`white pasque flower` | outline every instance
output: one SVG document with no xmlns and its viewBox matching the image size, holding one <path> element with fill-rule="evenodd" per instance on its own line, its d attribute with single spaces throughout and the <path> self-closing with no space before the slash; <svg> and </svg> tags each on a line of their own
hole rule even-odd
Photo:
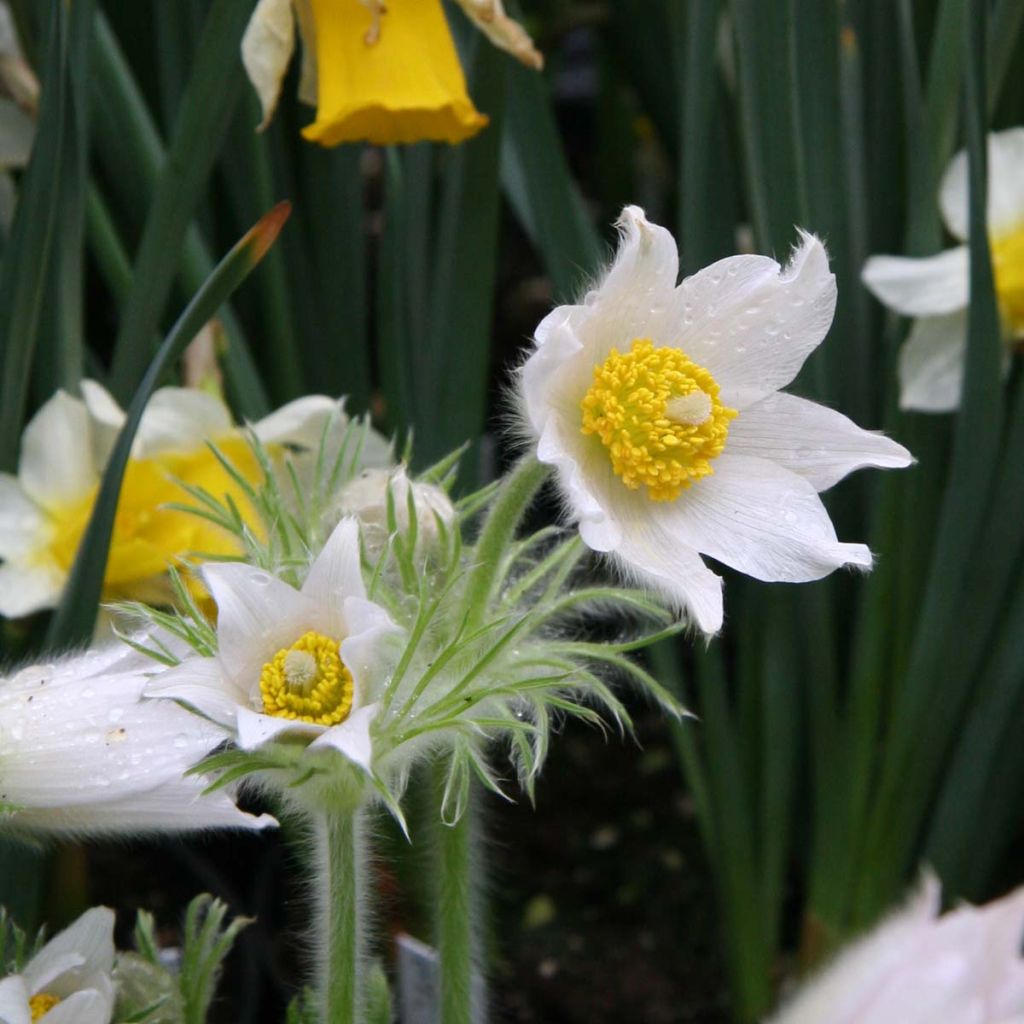
<svg viewBox="0 0 1024 1024">
<path fill-rule="evenodd" d="M 114 1010 L 115 996 L 111 975 L 115 957 L 113 935 L 115 916 L 112 910 L 97 906 L 85 912 L 71 925 L 52 939 L 30 960 L 21 973 L 0 980 L 0 1024 L 110 1024 Z"/>
<path fill-rule="evenodd" d="M 359 521 L 364 543 L 370 551 L 380 551 L 386 543 L 390 533 L 388 522 L 388 496 L 390 492 L 394 510 L 395 524 L 400 532 L 405 533 L 410 527 L 409 504 L 410 496 L 413 504 L 417 530 L 417 548 L 422 551 L 436 544 L 439 539 L 438 520 L 450 529 L 457 519 L 456 510 L 447 492 L 441 487 L 422 481 L 409 479 L 405 466 L 389 468 L 367 468 L 351 479 L 339 492 L 336 505 L 339 516 L 352 515 Z"/>
<path fill-rule="evenodd" d="M 983 907 L 966 905 L 942 915 L 939 880 L 929 876 L 907 905 L 846 950 L 818 976 L 812 979 L 771 1019 L 771 1024 L 952 1024 L 1024 1024 L 1024 959 L 1020 956 L 1024 929 L 1024 887 Z"/>
<path fill-rule="evenodd" d="M 153 681 L 148 694 L 182 701 L 233 733 L 242 750 L 253 750 L 275 739 L 291 736 L 309 740 L 310 749 L 335 749 L 363 769 L 371 769 L 371 728 L 386 679 L 384 668 L 393 645 L 387 639 L 400 631 L 384 610 L 367 599 L 360 563 L 359 528 L 356 519 L 346 518 L 338 524 L 311 566 L 300 590 L 269 573 L 244 563 L 209 563 L 202 568 L 204 582 L 217 604 L 217 656 L 189 658 Z"/>
<path fill-rule="evenodd" d="M 873 256 L 865 263 L 861 279 L 882 303 L 899 313 L 916 319 L 899 356 L 900 402 L 901 408 L 930 412 L 948 412 L 959 407 L 964 372 L 969 284 L 969 248 L 965 243 L 927 258 Z M 1024 126 L 988 136 L 987 226 L 1005 349 L 1003 369 L 1008 370 L 1012 344 L 1024 341 Z M 968 172 L 966 152 L 955 155 L 941 181 L 938 202 L 949 233 L 964 242 L 968 236 Z"/>
<path fill-rule="evenodd" d="M 647 221 L 639 208 L 626 207 L 619 222 L 621 242 L 612 267 L 581 304 L 558 307 L 538 326 L 535 349 L 521 369 L 519 391 L 526 425 L 541 462 L 554 466 L 564 501 L 588 547 L 611 555 L 620 568 L 657 589 L 707 633 L 717 632 L 723 621 L 721 581 L 701 560 L 701 553 L 760 580 L 798 582 L 817 579 L 844 565 L 870 568 L 872 555 L 863 544 L 840 543 L 818 494 L 862 466 L 903 467 L 913 461 L 906 449 L 880 434 L 865 431 L 837 412 L 782 391 L 824 337 L 833 319 L 837 287 L 821 242 L 805 233 L 786 268 L 766 256 L 742 255 L 723 259 L 677 284 L 679 254 L 670 232 Z"/>
<path fill-rule="evenodd" d="M 244 512 L 248 499 L 206 445 L 212 440 L 249 482 L 258 483 L 263 474 L 242 432 L 234 425 L 229 411 L 221 399 L 196 389 L 168 388 L 157 390 L 145 410 L 124 477 L 105 578 L 105 597 L 159 600 L 168 565 L 181 562 L 191 551 L 223 556 L 240 553 L 237 539 L 207 520 L 165 507 L 168 503 L 189 500 L 175 479 L 204 488 L 219 498 L 229 494 Z M 90 516 L 102 474 L 125 415 L 107 392 L 93 381 L 82 381 L 82 400 L 59 390 L 35 415 L 23 432 L 18 475 L 0 474 L 0 616 L 17 617 L 57 605 Z M 293 444 L 316 448 L 328 417 L 341 415 L 337 400 L 311 395 L 288 404 L 252 426 L 259 440 L 268 446 Z"/>
<path fill-rule="evenodd" d="M 0 829 L 32 834 L 173 831 L 225 827 L 257 829 L 276 823 L 268 815 L 257 818 L 239 811 L 224 792 L 201 795 L 209 780 L 183 774 L 225 739 L 222 730 L 172 703 L 140 701 L 156 665 L 121 641 L 84 654 L 26 668 L 0 683 Z"/>
</svg>

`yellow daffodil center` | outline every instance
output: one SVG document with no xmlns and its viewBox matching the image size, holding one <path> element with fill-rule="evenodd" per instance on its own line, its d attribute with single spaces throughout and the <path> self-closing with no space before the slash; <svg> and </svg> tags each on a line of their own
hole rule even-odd
<svg viewBox="0 0 1024 1024">
<path fill-rule="evenodd" d="M 1011 337 L 1018 340 L 1024 339 L 1024 223 L 1017 229 L 993 241 L 992 252 L 996 289 L 1002 314 Z"/>
<path fill-rule="evenodd" d="M 352 675 L 341 659 L 337 641 L 310 630 L 290 647 L 281 649 L 263 667 L 259 681 L 264 714 L 328 726 L 335 725 L 345 720 L 351 711 L 354 687 Z"/>
<path fill-rule="evenodd" d="M 730 421 L 738 414 L 719 401 L 719 387 L 710 372 L 690 360 L 682 351 L 668 346 L 656 347 L 649 339 L 636 339 L 625 354 L 613 348 L 605 361 L 595 368 L 593 383 L 581 402 L 583 434 L 597 436 L 607 450 L 614 471 L 630 489 L 646 488 L 648 497 L 656 501 L 675 500 L 694 481 L 713 473 L 711 462 L 724 450 Z"/>
<path fill-rule="evenodd" d="M 160 600 L 159 580 L 166 572 L 168 565 L 182 562 L 191 553 L 228 557 L 242 553 L 235 537 L 203 518 L 166 507 L 169 503 L 194 503 L 177 481 L 204 489 L 221 501 L 229 496 L 247 519 L 256 520 L 246 495 L 209 449 L 205 447 L 188 452 L 170 452 L 151 459 L 132 459 L 126 469 L 116 516 L 105 580 L 106 597 Z M 72 505 L 51 509 L 52 535 L 47 550 L 40 552 L 41 559 L 69 571 L 90 518 L 96 494 L 94 490 Z M 263 475 L 247 443 L 241 438 L 218 439 L 217 447 L 246 480 L 257 484 Z"/>
<path fill-rule="evenodd" d="M 41 1018 L 60 1002 L 59 998 L 53 995 L 45 993 L 40 993 L 31 997 L 29 1001 L 29 1007 L 32 1022 L 38 1021 Z"/>
<path fill-rule="evenodd" d="M 465 78 L 440 0 L 330 0 L 311 0 L 317 53 L 318 81 L 317 118 L 303 133 L 306 138 L 330 147 L 342 142 L 365 140 L 378 145 L 432 140 L 458 143 L 479 132 L 489 120 L 476 110 L 468 95 Z"/>
</svg>

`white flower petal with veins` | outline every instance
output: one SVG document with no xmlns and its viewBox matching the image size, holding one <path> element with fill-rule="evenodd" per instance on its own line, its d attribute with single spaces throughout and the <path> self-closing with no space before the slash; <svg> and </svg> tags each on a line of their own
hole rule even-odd
<svg viewBox="0 0 1024 1024">
<path fill-rule="evenodd" d="M 839 543 L 817 492 L 862 466 L 901 467 L 913 461 L 906 449 L 879 434 L 864 431 L 839 414 L 777 391 L 791 382 L 830 328 L 837 294 L 825 251 L 819 240 L 804 232 L 787 266 L 762 256 L 738 256 L 719 261 L 677 284 L 678 257 L 671 233 L 647 221 L 640 209 L 628 206 L 620 219 L 620 247 L 606 276 L 581 304 L 558 307 L 538 327 L 535 347 L 519 374 L 521 414 L 540 461 L 553 466 L 565 506 L 587 546 L 609 555 L 621 572 L 650 584 L 709 634 L 722 624 L 721 580 L 700 561 L 702 553 L 762 580 L 799 581 L 817 579 L 841 566 L 870 567 L 871 555 L 863 545 Z M 631 490 L 615 472 L 607 447 L 596 434 L 583 434 L 582 403 L 595 381 L 595 372 L 615 351 L 625 354 L 638 339 L 680 353 L 714 377 L 721 404 L 739 412 L 729 425 L 723 451 L 709 462 L 711 474 L 692 480 L 670 500 L 652 500 L 644 489 Z M 713 416 L 710 396 L 703 391 L 669 399 L 665 414 L 678 423 L 703 424 Z"/>
</svg>

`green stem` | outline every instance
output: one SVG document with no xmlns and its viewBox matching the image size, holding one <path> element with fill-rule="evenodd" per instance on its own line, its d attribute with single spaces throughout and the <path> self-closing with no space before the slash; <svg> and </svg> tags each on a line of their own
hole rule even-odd
<svg viewBox="0 0 1024 1024">
<path fill-rule="evenodd" d="M 318 865 L 317 882 L 323 895 L 319 904 L 318 987 L 321 1011 L 320 1019 L 326 1024 L 358 1024 L 363 1018 L 359 986 L 360 970 L 363 964 L 363 910 L 360 899 L 360 890 L 365 881 L 366 863 L 361 812 L 348 813 L 324 813 L 316 823 Z"/>
<path fill-rule="evenodd" d="M 485 522 L 475 548 L 474 557 L 475 565 L 467 584 L 465 606 L 468 612 L 468 629 L 476 628 L 486 615 L 498 584 L 496 572 L 522 518 L 548 474 L 549 468 L 528 455 L 509 473 Z"/>
<path fill-rule="evenodd" d="M 479 895 L 473 855 L 476 835 L 479 825 L 475 800 L 471 797 L 461 818 L 453 826 L 443 823 L 440 806 L 448 764 L 446 759 L 439 763 L 436 789 L 438 802 L 434 819 L 437 832 L 437 898 L 436 939 L 440 956 L 440 1024 L 481 1024 L 484 1018 L 483 1007 L 473 1006 L 473 983 L 477 942 L 476 928 Z"/>
</svg>

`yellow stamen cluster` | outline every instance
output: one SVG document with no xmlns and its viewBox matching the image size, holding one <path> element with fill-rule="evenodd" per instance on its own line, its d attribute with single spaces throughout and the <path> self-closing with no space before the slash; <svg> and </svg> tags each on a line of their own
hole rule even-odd
<svg viewBox="0 0 1024 1024">
<path fill-rule="evenodd" d="M 290 647 L 281 649 L 263 667 L 260 678 L 260 689 L 264 714 L 327 726 L 335 725 L 345 720 L 351 711 L 354 687 L 352 675 L 341 660 L 337 641 L 310 630 Z"/>
<path fill-rule="evenodd" d="M 694 481 L 714 473 L 710 462 L 723 452 L 730 422 L 738 413 L 719 402 L 719 387 L 710 372 L 694 363 L 680 350 L 667 346 L 656 347 L 649 339 L 636 339 L 626 354 L 613 349 L 605 361 L 595 368 L 593 383 L 581 402 L 583 434 L 598 436 L 608 451 L 614 471 L 631 490 L 646 486 L 648 497 L 656 501 L 675 500 Z"/>
<path fill-rule="evenodd" d="M 40 993 L 29 998 L 29 1008 L 31 1015 L 31 1020 L 34 1022 L 39 1020 L 54 1007 L 60 1002 L 59 998 L 53 995 L 46 993 Z"/>
<path fill-rule="evenodd" d="M 1015 230 L 993 241 L 992 254 L 996 288 L 1001 311 L 1009 333 L 1013 339 L 1024 340 L 1024 223 Z"/>
</svg>

